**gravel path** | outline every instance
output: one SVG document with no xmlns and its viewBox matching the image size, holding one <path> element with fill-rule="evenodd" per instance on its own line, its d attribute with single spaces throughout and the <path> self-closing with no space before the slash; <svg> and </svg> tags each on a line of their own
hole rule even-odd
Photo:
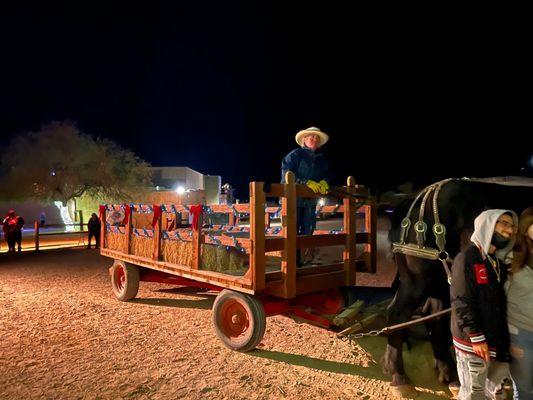
<svg viewBox="0 0 533 400">
<path fill-rule="evenodd" d="M 162 284 L 142 283 L 137 300 L 125 303 L 118 302 L 112 295 L 107 268 L 112 262 L 92 250 L 71 249 L 0 257 L 0 399 L 178 399 L 389 399 L 388 380 L 377 363 L 384 349 L 384 338 L 373 338 L 361 341 L 352 351 L 349 345 L 336 339 L 333 333 L 280 316 L 269 318 L 264 339 L 257 350 L 244 354 L 227 350 L 216 337 L 211 325 L 211 308 L 214 297 L 209 294 L 200 294 Z M 432 383 L 422 388 L 418 399 L 447 398 L 443 387 Z M 432 368 L 431 357 L 427 356 L 414 362 L 419 370 L 409 373 L 415 377 Z"/>
</svg>

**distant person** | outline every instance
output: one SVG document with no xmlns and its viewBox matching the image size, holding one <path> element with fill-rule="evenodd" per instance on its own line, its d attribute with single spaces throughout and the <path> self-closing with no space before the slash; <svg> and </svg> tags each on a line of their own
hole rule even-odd
<svg viewBox="0 0 533 400">
<path fill-rule="evenodd" d="M 3 221 L 3 229 L 6 241 L 8 245 L 9 252 L 15 252 L 16 246 L 19 253 L 21 251 L 22 234 L 22 230 L 24 223 L 24 219 L 16 214 L 14 210 L 9 210 L 7 215 Z"/>
<path fill-rule="evenodd" d="M 44 227 L 46 220 L 46 215 L 44 211 L 43 210 L 40 214 L 39 218 L 40 226 L 43 227 Z"/>
<path fill-rule="evenodd" d="M 225 200 L 227 205 L 232 205 L 234 201 L 235 190 L 234 189 L 229 183 L 227 183 L 222 186 L 222 189 L 225 194 Z"/>
<path fill-rule="evenodd" d="M 100 227 L 101 229 L 100 221 L 98 217 L 95 213 L 92 213 L 90 218 L 88 222 L 88 244 L 87 248 L 90 249 L 91 247 L 91 240 L 93 236 L 95 239 L 95 248 L 98 249 L 100 244 Z"/>
<path fill-rule="evenodd" d="M 281 182 L 285 184 L 285 175 L 287 171 L 294 172 L 296 183 L 306 185 L 316 193 L 327 194 L 329 189 L 329 185 L 327 181 L 329 173 L 329 163 L 320 148 L 329 140 L 329 136 L 318 128 L 313 127 L 297 132 L 295 139 L 300 147 L 290 152 L 283 158 L 281 168 Z M 297 235 L 312 235 L 316 227 L 316 214 L 317 198 L 297 198 Z M 297 251 L 297 263 L 300 267 L 303 263 L 301 259 L 301 252 Z"/>
<path fill-rule="evenodd" d="M 515 386 L 515 398 L 526 400 L 533 400 L 533 206 L 523 212 L 520 219 L 516 243 L 513 252 L 513 260 L 511 264 L 511 273 L 507 285 L 507 319 L 511 342 L 510 352 L 511 356 L 511 373 Z"/>
</svg>

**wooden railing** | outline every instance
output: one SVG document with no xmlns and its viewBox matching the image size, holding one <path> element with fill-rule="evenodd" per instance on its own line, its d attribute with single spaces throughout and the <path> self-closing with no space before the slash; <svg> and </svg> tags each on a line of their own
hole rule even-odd
<svg viewBox="0 0 533 400">
<path fill-rule="evenodd" d="M 343 230 L 335 233 L 318 231 L 313 235 L 298 236 L 296 231 L 297 201 L 298 197 L 311 198 L 318 198 L 326 196 L 313 193 L 307 186 L 295 184 L 294 174 L 289 172 L 286 177 L 286 183 L 266 185 L 262 182 L 250 182 L 250 204 L 218 205 L 209 205 L 209 212 L 227 214 L 231 217 L 241 213 L 246 213 L 250 215 L 249 238 L 233 239 L 223 235 L 213 236 L 201 229 L 193 230 L 187 241 L 192 241 L 193 259 L 190 266 L 171 265 L 163 261 L 161 251 L 161 238 L 180 231 L 164 232 L 162 213 L 157 216 L 151 237 L 153 241 L 153 252 L 151 258 L 139 258 L 139 265 L 160 270 L 166 272 L 173 271 L 177 274 L 252 293 L 264 293 L 285 298 L 292 298 L 300 294 L 334 287 L 355 285 L 357 263 L 364 263 L 368 272 L 376 271 L 376 213 L 367 189 L 356 185 L 352 177 L 348 178 L 346 186 L 340 188 L 343 193 L 341 207 L 337 207 L 336 212 L 343 212 Z M 243 277 L 230 276 L 225 277 L 220 273 L 200 269 L 201 250 L 202 244 L 220 244 L 226 246 L 237 244 L 249 258 L 249 268 Z M 301 268 L 296 267 L 296 254 L 299 249 L 323 246 L 343 246 L 342 263 Z M 103 213 L 101 240 L 102 254 L 120 258 L 122 253 L 124 261 L 135 262 L 136 256 L 131 254 L 131 240 L 133 229 L 133 212 L 150 212 L 150 206 L 132 205 L 127 207 L 131 213 L 124 228 L 125 246 L 122 252 L 105 249 L 105 240 L 107 232 L 104 209 Z M 269 210 L 266 206 L 268 198 L 276 198 L 281 200 L 281 230 L 274 235 L 268 228 Z M 266 272 L 266 254 L 271 252 L 281 252 L 281 267 L 279 271 Z M 164 213 L 174 213 L 177 219 L 184 213 L 189 213 L 191 205 L 161 205 Z M 364 213 L 365 232 L 356 232 L 356 215 L 358 211 Z M 368 257 L 357 260 L 356 243 L 364 243 Z M 236 226 L 236 219 L 229 218 L 229 226 Z M 197 225 L 201 228 L 203 215 L 201 215 Z"/>
</svg>

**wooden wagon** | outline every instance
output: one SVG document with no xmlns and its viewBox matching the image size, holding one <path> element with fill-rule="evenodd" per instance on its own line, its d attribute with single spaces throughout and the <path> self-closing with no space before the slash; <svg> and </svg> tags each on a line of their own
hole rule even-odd
<svg viewBox="0 0 533 400">
<path fill-rule="evenodd" d="M 140 281 L 160 282 L 217 291 L 218 293 L 213 305 L 213 321 L 216 333 L 226 346 L 234 350 L 247 351 L 255 348 L 264 335 L 267 316 L 288 314 L 320 326 L 329 327 L 331 321 L 321 315 L 338 313 L 345 305 L 338 288 L 355 285 L 357 268 L 375 273 L 376 214 L 367 189 L 354 184 L 353 178 L 348 178 L 347 185 L 332 191 L 341 202 L 331 210 L 343 214 L 343 229 L 339 231 L 315 231 L 314 235 L 298 236 L 296 230 L 296 210 L 297 198 L 324 197 L 314 194 L 307 186 L 295 184 L 294 175 L 289 172 L 285 184 L 266 184 L 262 182 L 250 182 L 250 204 L 198 206 L 184 205 L 106 205 L 100 207 L 100 217 L 102 221 L 101 254 L 115 260 L 110 270 L 113 292 L 120 301 L 128 301 L 136 296 Z M 296 264 L 297 250 L 323 246 L 342 246 L 342 261 L 298 268 Z M 281 199 L 281 227 L 270 227 L 270 216 L 277 212 L 276 207 L 267 207 L 267 198 Z M 216 213 L 228 214 L 228 223 L 223 225 L 204 224 L 208 216 Z M 249 214 L 249 226 L 236 225 L 236 215 Z M 364 232 L 356 232 L 357 212 L 364 215 Z M 117 224 L 109 221 L 109 214 L 118 211 L 125 217 Z M 189 215 L 194 220 L 191 227 L 179 227 L 184 215 Z M 356 243 L 364 243 L 364 252 L 356 255 Z"/>
</svg>

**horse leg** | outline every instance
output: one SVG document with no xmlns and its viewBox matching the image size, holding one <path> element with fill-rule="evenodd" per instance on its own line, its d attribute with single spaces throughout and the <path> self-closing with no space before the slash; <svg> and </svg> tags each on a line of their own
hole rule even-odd
<svg viewBox="0 0 533 400">
<path fill-rule="evenodd" d="M 386 349 L 383 362 L 383 372 L 392 375 L 392 379 L 391 386 L 396 387 L 408 386 L 412 388 L 409 380 L 405 373 L 403 361 L 402 351 L 404 340 L 404 335 L 403 331 L 397 331 L 392 333 L 388 336 Z M 388 325 L 393 325 L 405 322 L 409 320 L 420 301 L 419 296 L 420 285 L 413 283 L 406 284 L 402 282 L 394 299 L 388 310 Z"/>
<path fill-rule="evenodd" d="M 450 324 L 450 320 L 449 316 L 441 316 L 443 317 L 426 322 L 426 328 L 429 334 L 438 373 L 438 379 L 440 383 L 446 383 L 457 382 L 458 379 L 455 365 L 450 350 L 451 341 Z M 424 312 L 428 312 L 432 314 L 444 310 L 443 300 L 435 298 L 429 298 L 424 308 Z"/>
</svg>

